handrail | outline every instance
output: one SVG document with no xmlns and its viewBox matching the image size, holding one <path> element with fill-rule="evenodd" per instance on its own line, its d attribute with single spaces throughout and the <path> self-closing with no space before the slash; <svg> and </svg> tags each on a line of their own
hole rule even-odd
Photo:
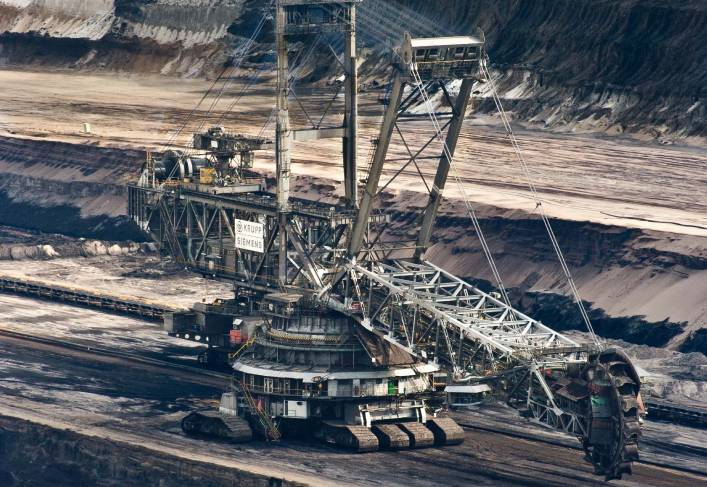
<svg viewBox="0 0 707 487">
<path fill-rule="evenodd" d="M 248 340 L 235 352 L 229 354 L 229 359 L 231 363 L 235 361 L 235 359 L 248 349 L 256 342 L 256 339 L 257 338 L 253 337 Z"/>
<path fill-rule="evenodd" d="M 264 428 L 267 440 L 276 441 L 281 438 L 281 434 L 269 415 L 258 406 L 251 394 L 248 388 L 244 382 L 239 381 L 238 383 L 245 399 L 248 404 L 250 411 L 256 415 Z"/>
</svg>

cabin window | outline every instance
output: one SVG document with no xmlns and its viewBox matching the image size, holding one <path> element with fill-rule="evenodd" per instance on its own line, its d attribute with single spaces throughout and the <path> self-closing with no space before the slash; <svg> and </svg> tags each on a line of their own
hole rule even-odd
<svg viewBox="0 0 707 487">
<path fill-rule="evenodd" d="M 309 11 L 309 23 L 314 24 L 320 25 L 328 21 L 329 14 L 322 9 L 316 8 Z"/>
<path fill-rule="evenodd" d="M 331 9 L 329 17 L 329 23 L 348 23 L 350 20 L 349 9 L 344 7 L 344 8 Z M 323 8 L 329 8 L 328 6 Z"/>
<path fill-rule="evenodd" d="M 416 59 L 420 60 L 424 59 L 426 54 L 426 50 L 424 49 L 418 49 L 416 52 Z"/>
<path fill-rule="evenodd" d="M 455 59 L 463 59 L 465 54 L 465 48 L 463 47 L 457 47 L 455 50 Z"/>
<path fill-rule="evenodd" d="M 439 55 L 439 49 L 435 48 L 429 50 L 428 59 L 433 60 L 434 60 L 438 59 Z"/>
</svg>

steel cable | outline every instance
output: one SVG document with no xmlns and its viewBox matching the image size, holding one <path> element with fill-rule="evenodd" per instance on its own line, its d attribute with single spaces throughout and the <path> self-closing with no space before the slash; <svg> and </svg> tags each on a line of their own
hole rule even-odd
<svg viewBox="0 0 707 487">
<path fill-rule="evenodd" d="M 511 142 L 517 159 L 521 166 L 522 171 L 526 179 L 538 212 L 541 218 L 559 262 L 567 280 L 583 320 L 595 344 L 601 349 L 602 346 L 597 336 L 573 278 L 551 224 L 544 208 L 542 200 L 539 196 L 527 162 L 514 133 L 508 116 L 502 105 L 495 83 L 488 69 L 486 62 L 482 62 L 481 66 L 482 72 L 490 86 L 493 100 L 497 110 L 500 116 L 506 132 Z"/>
<path fill-rule="evenodd" d="M 483 251 L 488 262 L 499 290 L 505 303 L 510 306 L 510 300 L 506 289 L 503 283 L 496 264 L 480 225 L 479 219 L 473 206 L 470 201 L 463 183 L 457 171 L 450 151 L 442 132 L 441 126 L 436 116 L 430 99 L 423 85 L 420 75 L 414 62 L 410 63 L 410 71 L 423 98 L 429 115 L 439 140 L 443 147 L 444 154 L 449 163 L 452 175 L 458 186 L 468 213 L 481 244 Z"/>
<path fill-rule="evenodd" d="M 268 18 L 268 12 L 266 11 L 262 15 L 260 20 L 250 38 L 237 50 L 233 64 L 224 68 L 197 104 L 191 111 L 175 134 L 168 141 L 167 146 L 171 146 L 176 139 L 187 126 L 198 109 L 209 96 L 218 82 L 222 79 L 224 74 L 230 69 L 234 70 L 241 65 L 245 57 L 251 48 Z M 226 80 L 220 90 L 218 95 L 211 105 L 207 113 L 202 119 L 200 126 L 197 133 L 201 130 L 207 118 L 213 110 L 217 101 L 222 95 L 226 87 L 232 81 Z M 175 164 L 166 180 L 172 179 L 179 165 Z M 272 0 L 270 5 L 274 5 L 274 0 Z"/>
</svg>

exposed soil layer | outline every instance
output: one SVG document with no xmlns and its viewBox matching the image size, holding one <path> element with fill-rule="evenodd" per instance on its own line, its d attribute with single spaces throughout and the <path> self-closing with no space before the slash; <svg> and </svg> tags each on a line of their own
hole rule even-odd
<svg viewBox="0 0 707 487">
<path fill-rule="evenodd" d="M 93 238 L 107 240 L 119 240 L 146 241 L 146 237 L 133 222 L 124 216 L 112 217 L 105 215 L 89 217 L 82 217 L 80 208 L 66 204 L 51 206 L 44 206 L 12 200 L 5 192 L 0 192 L 0 221 L 4 224 L 45 232 L 60 233 L 71 236 Z"/>
<path fill-rule="evenodd" d="M 251 486 L 276 487 L 304 485 L 279 478 L 253 474 L 248 472 L 203 462 L 193 461 L 133 445 L 112 441 L 107 438 L 86 436 L 71 431 L 40 425 L 26 421 L 0 416 L 0 484 L 6 487 L 17 487 L 51 485 L 58 487 L 73 487 L 77 485 L 111 487 L 158 485 L 168 487 L 200 486 L 213 487 Z"/>
<path fill-rule="evenodd" d="M 230 44 L 237 42 L 238 36 L 227 34 L 229 26 L 241 13 L 242 0 L 223 0 L 211 1 L 191 0 L 171 1 L 91 0 L 82 2 L 71 0 L 44 0 L 38 1 L 4 0 L 0 6 L 0 63 L 7 65 L 29 65 L 48 68 L 65 67 L 80 69 L 169 74 L 192 76 L 215 72 L 228 61 Z"/>
<path fill-rule="evenodd" d="M 492 62 L 504 99 L 519 118 L 543 126 L 613 133 L 636 132 L 648 137 L 669 140 L 675 137 L 707 135 L 706 108 L 707 10 L 702 2 L 687 0 L 669 2 L 626 0 L 484 0 L 480 1 L 368 0 L 360 7 L 359 24 L 361 44 L 369 48 L 362 72 L 363 79 L 381 81 L 389 43 L 398 44 L 407 29 L 415 35 L 469 34 L 479 27 L 485 30 Z M 263 2 L 253 0 L 177 1 L 95 0 L 81 2 L 70 0 L 4 0 L 0 5 L 0 65 L 27 66 L 196 76 L 219 73 L 238 45 L 251 36 L 262 15 Z M 269 24 L 258 39 L 260 43 L 249 60 L 256 64 L 272 58 L 266 54 L 273 46 Z M 326 50 L 309 65 L 310 79 L 331 76 Z M 493 111 L 493 103 L 482 94 L 481 110 Z"/>
<path fill-rule="evenodd" d="M 114 37 L 109 37 L 98 41 L 70 38 L 52 38 L 46 35 L 8 33 L 0 36 L 0 62 L 6 66 L 31 66 L 37 69 L 68 68 L 74 70 L 105 71 L 121 72 L 126 74 L 135 73 L 167 74 L 189 76 L 215 74 L 228 63 L 227 46 L 220 43 L 205 47 L 193 47 L 186 49 L 177 43 L 161 44 L 149 39 L 134 38 L 121 40 Z"/>
<path fill-rule="evenodd" d="M 188 78 L 213 77 L 229 64 L 231 52 L 249 36 L 263 13 L 261 0 L 0 0 L 0 66 L 35 70 L 3 79 L 0 131 L 29 139 L 0 139 L 0 223 L 109 241 L 86 244 L 43 234 L 4 236 L 0 251 L 0 268 L 112 289 L 121 287 L 188 305 L 202 296 L 227 292 L 227 286 L 203 281 L 159 262 L 145 247 L 121 241 L 144 238 L 126 218 L 125 184 L 136 180 L 144 152 L 112 148 L 162 145 L 180 124 L 211 82 Z M 157 370 L 145 379 L 146 372 L 4 343 L 0 404 L 44 421 L 44 426 L 0 415 L 0 485 L 283 485 L 280 480 L 193 460 L 207 454 L 276 471 L 285 466 L 319 479 L 351 484 L 446 485 L 599 485 L 578 451 L 535 444 L 480 431 L 470 433 L 464 446 L 441 450 L 351 455 L 312 445 L 250 445 L 242 449 L 184 438 L 177 422 L 190 407 L 212 405 L 221 389 L 186 383 Z M 577 0 L 366 0 L 360 10 L 361 43 L 367 48 L 360 78 L 368 86 L 386 83 L 389 72 L 383 44 L 399 42 L 405 29 L 417 35 L 468 33 L 477 25 L 486 30 L 494 77 L 515 119 L 533 128 L 636 136 L 670 144 L 682 138 L 701 146 L 707 133 L 707 9 L 701 1 Z M 646 370 L 659 363 L 647 388 L 667 397 L 705 398 L 705 356 L 675 352 L 707 352 L 707 262 L 704 153 L 700 148 L 623 144 L 621 138 L 589 139 L 555 137 L 541 131 L 527 131 L 532 161 L 553 177 L 545 196 L 555 211 L 553 223 L 599 334 L 640 344 L 624 344 Z M 540 223 L 529 215 L 527 196 L 499 152 L 503 134 L 477 125 L 461 149 L 471 164 L 464 176 L 478 199 L 481 222 L 515 304 L 558 330 L 584 329 Z M 186 362 L 194 361 L 194 347 L 172 340 L 136 320 L 4 295 L 5 326 Z M 459 204 L 445 205 L 430 260 L 490 288 L 488 267 Z M 319 191 L 322 199 L 337 200 L 341 187 L 333 162 L 340 147 L 339 141 L 319 150 L 294 151 L 295 192 Z M 644 443 L 650 460 L 672 466 L 681 454 L 687 468 L 703 468 L 704 436 L 651 422 Z M 271 110 L 270 79 L 264 79 L 258 96 L 238 105 L 225 121 L 234 130 L 260 129 Z M 639 465 L 635 476 L 617 485 L 697 485 L 705 479 Z M 413 208 L 422 201 L 410 180 L 385 195 L 400 222 L 414 222 Z M 267 26 L 241 75 L 272 61 L 272 31 Z M 307 82 L 332 80 L 334 61 L 325 52 L 302 70 Z M 362 101 L 362 141 L 378 132 L 376 95 Z M 480 86 L 477 111 L 493 112 L 486 87 Z M 127 443 L 105 439 L 128 432 L 137 436 Z M 93 428 L 99 435 L 82 435 L 67 428 Z M 93 134 L 80 133 L 82 122 L 93 122 Z M 489 426 L 494 431 L 509 422 L 505 416 Z M 228 104 L 242 87 L 227 88 Z M 259 170 L 272 171 L 271 161 L 259 162 Z M 182 455 L 155 453 L 177 447 Z M 35 139 L 72 140 L 76 145 Z M 533 428 L 518 417 L 520 430 Z M 65 75 L 77 71 L 102 77 Z"/>
<path fill-rule="evenodd" d="M 698 351 L 703 353 L 703 354 L 707 355 L 707 329 L 703 328 L 702 329 L 698 329 L 689 334 L 680 346 L 680 352 L 694 352 Z"/>
<path fill-rule="evenodd" d="M 145 240 L 136 226 L 125 217 L 127 210 L 127 182 L 135 180 L 140 171 L 139 161 L 144 159 L 144 153 L 134 150 L 120 150 L 48 141 L 35 141 L 28 143 L 20 139 L 0 137 L 0 166 L 3 176 L 0 186 L 0 221 L 7 225 L 80 237 L 88 237 L 109 240 Z"/>
<path fill-rule="evenodd" d="M 707 275 L 707 246 L 704 238 L 578 222 L 552 220 L 551 224 L 582 296 L 587 304 L 597 332 L 602 336 L 625 339 L 634 342 L 676 348 L 693 332 L 703 327 L 707 317 L 707 307 L 704 300 Z M 558 329 L 584 329 L 570 290 L 540 219 L 521 214 L 499 218 L 497 210 L 481 208 L 481 224 L 505 285 L 511 289 L 511 298 L 529 314 Z M 451 216 L 451 209 L 447 207 L 448 214 L 437 222 L 435 243 L 428 253 L 430 259 L 473 281 L 493 279 L 479 242 L 465 217 Z M 691 342 L 695 350 L 707 352 L 693 336 Z"/>
<path fill-rule="evenodd" d="M 671 340 L 682 333 L 686 323 L 673 323 L 666 319 L 660 322 L 648 322 L 645 316 L 611 317 L 605 311 L 591 303 L 585 302 L 585 306 L 589 309 L 590 319 L 595 332 L 601 337 L 624 340 L 628 342 L 656 347 L 666 346 Z M 575 302 L 570 298 L 561 295 L 549 293 L 525 292 L 519 302 L 518 307 L 527 314 L 559 331 L 574 330 L 583 330 L 586 326 L 579 315 Z M 699 350 L 707 355 L 707 346 Z"/>
<path fill-rule="evenodd" d="M 630 342 L 679 349 L 687 339 L 692 344 L 689 350 L 707 352 L 695 332 L 703 327 L 707 316 L 707 305 L 704 300 L 707 283 L 707 247 L 704 237 L 675 234 L 581 222 L 552 219 L 551 224 L 597 333 L 602 337 L 623 339 Z M 536 216 L 521 212 L 503 212 L 496 208 L 475 204 L 480 223 L 504 284 L 510 291 L 511 300 L 523 311 L 557 330 L 586 330 L 542 221 Z M 427 254 L 429 260 L 489 290 L 497 287 L 481 246 L 468 218 L 455 202 L 448 202 L 442 206 L 433 237 L 433 244 Z M 387 203 L 398 210 L 393 219 L 397 226 L 392 235 L 403 238 L 415 232 L 414 196 L 402 192 Z"/>
</svg>

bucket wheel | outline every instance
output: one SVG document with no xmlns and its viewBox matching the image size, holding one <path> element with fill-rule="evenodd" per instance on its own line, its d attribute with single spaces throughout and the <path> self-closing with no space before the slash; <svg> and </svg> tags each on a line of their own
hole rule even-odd
<svg viewBox="0 0 707 487">
<path fill-rule="evenodd" d="M 590 393 L 589 434 L 583 443 L 588 459 L 593 463 L 596 474 L 605 476 L 605 480 L 621 479 L 624 474 L 631 474 L 633 461 L 638 460 L 638 442 L 640 434 L 639 416 L 640 412 L 640 380 L 630 360 L 621 350 L 609 349 L 594 357 L 584 371 Z"/>
</svg>

